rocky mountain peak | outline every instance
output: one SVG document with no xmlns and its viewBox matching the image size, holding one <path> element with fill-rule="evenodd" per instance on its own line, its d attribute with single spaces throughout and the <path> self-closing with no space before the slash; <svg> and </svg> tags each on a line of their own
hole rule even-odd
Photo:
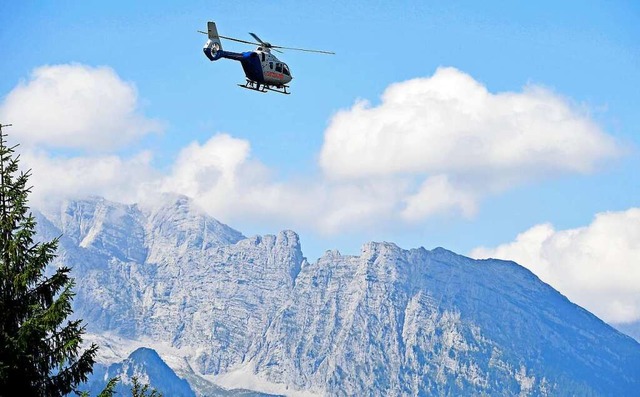
<svg viewBox="0 0 640 397">
<path fill-rule="evenodd" d="M 201 390 L 210 390 L 211 381 L 236 389 L 250 386 L 256 390 L 286 394 L 373 395 L 633 395 L 640 387 L 640 344 L 618 332 L 587 311 L 574 304 L 517 263 L 497 260 L 474 260 L 441 248 L 407 250 L 389 242 L 364 243 L 359 255 L 344 255 L 328 250 L 316 263 L 306 262 L 298 235 L 289 229 L 272 235 L 246 237 L 212 218 L 185 197 L 173 197 L 150 208 L 92 199 L 68 203 L 56 218 L 41 222 L 42 235 L 70 234 L 62 246 L 61 258 L 74 269 L 78 289 L 73 311 L 86 321 L 91 332 L 126 339 L 133 346 L 155 348 L 161 358 Z M 154 367 L 155 360 L 141 360 Z"/>
</svg>

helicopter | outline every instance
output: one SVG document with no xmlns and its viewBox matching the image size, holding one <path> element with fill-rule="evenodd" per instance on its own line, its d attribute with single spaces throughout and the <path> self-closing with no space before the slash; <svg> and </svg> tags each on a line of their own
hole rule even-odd
<svg viewBox="0 0 640 397">
<path fill-rule="evenodd" d="M 326 54 L 335 54 L 335 52 L 278 46 L 262 40 L 254 33 L 248 33 L 258 42 L 252 42 L 224 36 L 218 34 L 215 22 L 209 21 L 207 25 L 207 32 L 199 31 L 197 32 L 209 35 L 202 51 L 211 62 L 223 58 L 239 61 L 243 68 L 246 78 L 246 82 L 237 86 L 265 93 L 271 91 L 289 95 L 288 84 L 293 78 L 290 69 L 287 64 L 278 59 L 271 51 L 282 53 L 279 49 L 293 50 Z M 255 50 L 239 53 L 222 50 L 222 44 L 220 39 L 224 39 L 258 46 Z"/>
</svg>

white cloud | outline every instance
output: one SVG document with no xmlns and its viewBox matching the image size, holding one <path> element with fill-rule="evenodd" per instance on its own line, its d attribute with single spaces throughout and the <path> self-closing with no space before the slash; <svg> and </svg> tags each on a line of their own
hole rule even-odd
<svg viewBox="0 0 640 397">
<path fill-rule="evenodd" d="M 427 178 L 420 188 L 417 193 L 409 196 L 406 200 L 406 207 L 402 210 L 401 214 L 404 219 L 409 220 L 422 219 L 431 215 L 457 209 L 464 215 L 468 217 L 474 214 L 477 210 L 475 200 L 472 194 L 456 188 L 449 181 L 447 175 L 437 175 L 432 177 Z"/>
<path fill-rule="evenodd" d="M 156 121 L 145 118 L 139 111 L 137 92 L 133 84 L 125 82 L 109 67 L 94 67 L 78 64 L 42 66 L 34 70 L 28 80 L 17 85 L 6 97 L 0 107 L 0 120 L 14 124 L 11 133 L 13 138 L 24 146 L 39 146 L 100 150 L 117 148 L 149 133 L 161 131 L 160 124 Z"/>
<path fill-rule="evenodd" d="M 391 85 L 384 93 L 378 107 L 360 100 L 350 109 L 339 112 L 331 119 L 320 155 L 320 165 L 327 178 L 340 181 L 411 176 L 421 188 L 403 193 L 407 207 L 401 213 L 405 220 L 419 221 L 441 210 L 449 211 L 454 207 L 467 215 L 473 214 L 479 200 L 486 196 L 523 183 L 573 172 L 583 173 L 592 171 L 600 162 L 617 156 L 622 151 L 611 136 L 605 134 L 588 116 L 554 93 L 541 87 L 529 86 L 521 92 L 490 93 L 484 86 L 465 73 L 453 68 L 439 68 L 432 77 L 415 79 Z"/>
<path fill-rule="evenodd" d="M 226 134 L 217 134 L 203 144 L 192 143 L 181 151 L 170 173 L 163 179 L 162 190 L 184 194 L 194 197 L 203 208 L 227 221 L 240 220 L 258 220 L 277 221 L 290 227 L 310 227 L 322 233 L 330 234 L 352 229 L 359 229 L 373 225 L 397 214 L 396 207 L 401 198 L 400 193 L 406 189 L 405 182 L 381 179 L 343 183 L 324 180 L 320 177 L 284 182 L 274 180 L 272 173 L 265 165 L 251 158 L 249 142 Z"/>
<path fill-rule="evenodd" d="M 397 179 L 374 178 L 370 180 L 341 182 L 322 180 L 318 189 L 309 192 L 317 203 L 317 208 L 315 212 L 314 223 L 315 228 L 326 234 L 334 234 L 347 231 L 363 230 L 394 222 L 399 220 L 399 209 L 403 196 L 409 184 L 407 180 Z"/>
<path fill-rule="evenodd" d="M 191 196 L 212 214 L 226 222 L 276 221 L 286 227 L 310 229 L 329 234 L 386 226 L 397 223 L 418 223 L 438 214 L 448 213 L 470 217 L 476 213 L 481 199 L 516 184 L 563 172 L 588 172 L 600 161 L 615 156 L 619 150 L 612 138 L 602 132 L 587 116 L 575 110 L 562 98 L 541 88 L 528 87 L 521 93 L 490 93 L 471 77 L 453 68 L 441 68 L 432 76 L 391 85 L 383 95 L 381 105 L 373 107 L 359 101 L 353 108 L 336 114 L 326 131 L 317 174 L 299 175 L 297 180 L 279 180 L 266 165 L 251 157 L 250 142 L 219 133 L 204 143 L 193 142 L 181 149 L 169 172 L 161 172 L 152 166 L 150 152 L 126 158 L 115 155 L 83 155 L 71 158 L 51 155 L 44 151 L 54 147 L 110 150 L 158 129 L 157 123 L 140 114 L 135 86 L 122 80 L 108 67 L 93 68 L 85 65 L 59 65 L 37 68 L 29 80 L 16 86 L 5 99 L 0 109 L 1 119 L 14 124 L 10 134 L 25 149 L 27 166 L 33 168 L 36 200 L 95 193 L 128 202 L 163 190 Z"/>
<path fill-rule="evenodd" d="M 232 191 L 238 182 L 236 174 L 248 159 L 250 145 L 248 141 L 234 138 L 226 134 L 222 134 L 213 137 L 203 145 L 193 142 L 181 151 L 173 167 L 172 173 L 165 182 L 164 189 L 181 192 L 187 196 L 198 197 L 208 190 Z"/>
<path fill-rule="evenodd" d="M 195 142 L 182 149 L 170 173 L 163 178 L 161 185 L 163 191 L 180 193 L 193 197 L 202 206 L 213 214 L 219 214 L 223 220 L 242 219 L 271 219 L 292 220 L 298 218 L 307 220 L 313 212 L 309 207 L 313 201 L 306 197 L 304 191 L 294 184 L 286 184 L 273 181 L 271 173 L 266 166 L 250 157 L 250 143 L 245 140 L 232 137 L 227 134 L 217 134 L 203 144 Z"/>
<path fill-rule="evenodd" d="M 517 236 L 515 241 L 492 248 L 477 248 L 469 255 L 476 258 L 496 258 L 513 260 L 529 269 L 544 281 L 548 283 L 565 295 L 571 300 L 591 311 L 606 321 L 617 323 L 630 322 L 640 320 L 640 208 L 632 208 L 622 212 L 608 212 L 597 214 L 593 222 L 586 227 L 564 230 L 555 230 L 551 224 L 537 225 Z"/>
<path fill-rule="evenodd" d="M 321 166 L 328 175 L 338 178 L 355 178 L 404 173 L 442 173 L 469 174 L 518 173 L 523 178 L 543 172 L 585 172 L 591 170 L 598 161 L 616 155 L 618 149 L 613 139 L 602 132 L 597 125 L 559 96 L 541 87 L 529 86 L 521 93 L 508 92 L 493 94 L 467 74 L 453 68 L 439 68 L 432 77 L 415 79 L 391 85 L 383 94 L 381 104 L 375 107 L 361 101 L 348 110 L 339 112 L 332 120 L 326 132 L 320 159 Z"/>
<path fill-rule="evenodd" d="M 33 206 L 37 208 L 45 209 L 68 197 L 82 197 L 92 195 L 99 195 L 111 200 L 130 203 L 142 200 L 147 193 L 155 191 L 159 174 L 151 165 L 152 155 L 147 152 L 140 153 L 132 158 L 124 159 L 116 155 L 66 158 L 62 157 L 54 157 L 42 151 L 21 151 L 21 167 L 32 170 L 29 182 L 33 189 L 29 199 Z"/>
</svg>

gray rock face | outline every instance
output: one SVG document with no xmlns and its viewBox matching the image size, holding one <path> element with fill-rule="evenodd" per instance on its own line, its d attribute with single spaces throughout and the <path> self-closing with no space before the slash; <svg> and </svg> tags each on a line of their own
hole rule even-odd
<svg viewBox="0 0 640 397">
<path fill-rule="evenodd" d="M 68 239 L 61 246 L 77 245 L 63 255 L 63 260 L 73 266 L 77 283 L 77 296 L 75 300 L 75 312 L 88 323 L 88 330 L 95 333 L 110 332 L 133 339 L 146 338 L 169 342 L 174 347 L 191 346 L 199 348 L 194 363 L 204 373 L 219 373 L 242 361 L 254 336 L 262 333 L 270 319 L 288 296 L 303 260 L 297 234 L 285 231 L 275 236 L 254 237 L 247 239 L 238 232 L 205 215 L 184 197 L 177 197 L 147 213 L 137 207 L 108 202 L 98 198 L 65 204 L 58 218 L 52 221 Z"/>
<path fill-rule="evenodd" d="M 363 395 L 374 389 L 378 395 L 537 395 L 608 395 L 616 389 L 619 395 L 632 395 L 640 384 L 640 346 L 562 296 L 527 270 L 511 262 L 493 260 L 477 261 L 440 249 L 429 251 L 421 249 L 405 251 L 390 243 L 369 243 L 364 246 L 360 256 L 343 256 L 330 252 L 300 273 L 291 300 L 273 321 L 262 342 L 256 346 L 254 360 L 256 370 L 279 382 L 290 383 L 302 389 L 325 384 L 330 395 Z"/>
<path fill-rule="evenodd" d="M 124 205 L 96 198 L 66 203 L 57 214 L 38 215 L 39 234 L 46 239 L 62 234 L 57 262 L 72 266 L 77 283 L 74 313 L 85 320 L 91 333 L 114 336 L 156 349 L 174 371 L 187 377 L 196 394 L 205 395 L 219 379 L 225 386 L 294 395 L 306 392 L 330 395 L 605 395 L 630 396 L 640 389 L 640 345 L 572 303 L 527 270 L 512 262 L 493 260 L 475 261 L 440 248 L 404 250 L 391 243 L 365 243 L 359 256 L 345 256 L 330 250 L 314 264 L 308 264 L 301 251 L 298 237 L 292 230 L 250 239 L 199 211 L 187 198 L 173 196 L 150 208 Z M 236 372 L 243 376 L 224 378 Z"/>
</svg>

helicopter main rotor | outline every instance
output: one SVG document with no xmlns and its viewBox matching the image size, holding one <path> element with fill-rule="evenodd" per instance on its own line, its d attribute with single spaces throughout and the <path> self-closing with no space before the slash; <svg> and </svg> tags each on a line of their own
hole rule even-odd
<svg viewBox="0 0 640 397">
<path fill-rule="evenodd" d="M 288 47 L 273 45 L 260 39 L 256 34 L 249 32 L 249 34 L 258 42 L 252 42 L 235 38 L 219 35 L 218 37 L 228 40 L 234 41 L 246 44 L 261 46 L 265 48 L 272 49 L 277 52 L 282 53 L 279 49 L 293 50 L 300 51 L 317 53 L 330 54 L 335 54 L 335 52 L 321 50 L 317 50 L 300 48 Z M 208 34 L 207 32 L 202 31 L 198 30 L 199 33 Z"/>
</svg>

